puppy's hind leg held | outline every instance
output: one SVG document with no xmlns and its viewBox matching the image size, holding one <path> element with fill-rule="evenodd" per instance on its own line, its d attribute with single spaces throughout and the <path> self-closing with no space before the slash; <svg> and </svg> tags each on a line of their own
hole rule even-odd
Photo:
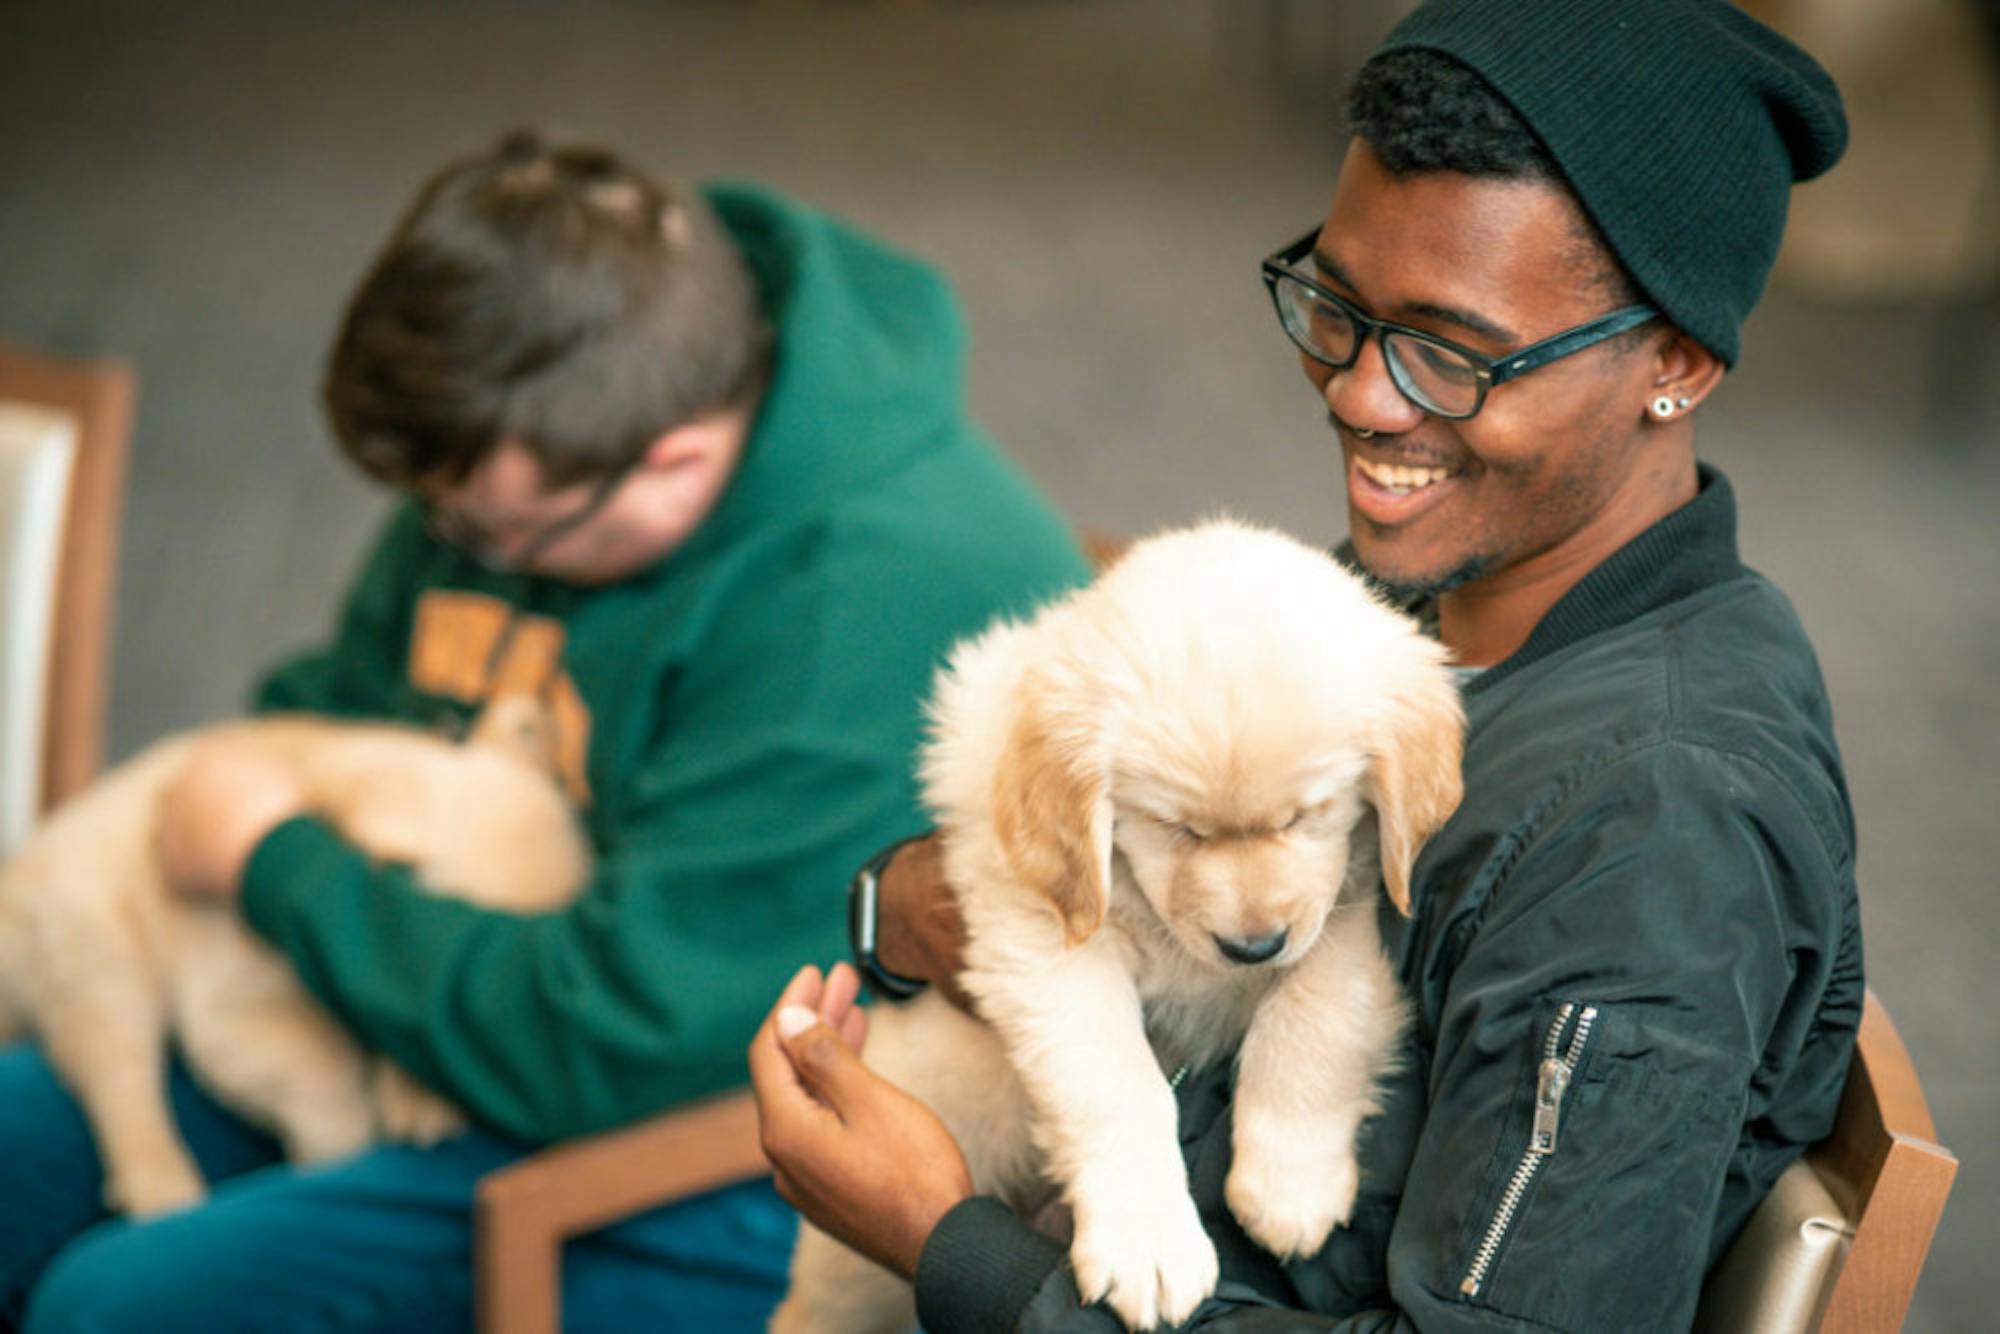
<svg viewBox="0 0 2000 1334">
<path fill-rule="evenodd" d="M 230 1004 L 184 1005 L 177 1027 L 190 1070 L 220 1101 L 279 1136 L 289 1162 L 311 1163 L 343 1158 L 367 1148 L 375 1139 L 375 1115 L 369 1095 L 367 1056 L 294 982 L 284 989 L 247 989 L 229 997 Z"/>
<path fill-rule="evenodd" d="M 174 1122 L 166 1090 L 166 1025 L 160 1002 L 142 982 L 120 979 L 109 972 L 93 979 L 88 995 L 66 995 L 47 1005 L 39 1031 L 46 1057 L 81 1105 L 93 1132 L 103 1169 L 105 1203 L 112 1211 L 141 1219 L 191 1206 L 205 1197 L 206 1184 Z"/>
<path fill-rule="evenodd" d="M 793 1258 L 788 1294 L 771 1318 L 770 1334 L 907 1334 L 918 1327 L 914 1299 L 909 1284 L 809 1224 L 802 1222 Z"/>
</svg>

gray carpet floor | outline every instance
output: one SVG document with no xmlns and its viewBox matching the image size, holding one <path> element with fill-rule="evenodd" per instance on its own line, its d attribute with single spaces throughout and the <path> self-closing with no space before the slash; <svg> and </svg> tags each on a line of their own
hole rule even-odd
<svg viewBox="0 0 2000 1334">
<path fill-rule="evenodd" d="M 975 410 L 1081 526 L 1128 533 L 1224 508 L 1331 541 L 1343 526 L 1335 445 L 1272 320 L 1255 261 L 1323 213 L 1341 143 L 1331 87 L 1389 6 L 1365 3 L 1277 35 L 1260 25 L 1280 7 L 1190 0 L 843 5 L 534 3 L 530 4 L 0 2 L 0 333 L 64 353 L 122 353 L 142 377 L 120 602 L 112 739 L 122 755 L 164 730 L 235 711 L 260 664 L 319 635 L 384 503 L 336 458 L 314 408 L 319 362 L 345 292 L 416 183 L 432 165 L 522 123 L 610 142 L 663 174 L 764 178 L 936 259 L 961 286 L 975 334 Z M 1923 1331 L 1990 1328 L 1985 1254 L 2000 1238 L 2000 1164 L 1985 1137 L 2000 1118 L 1995 874 L 2000 624 L 1994 348 L 1942 347 L 1932 305 L 1840 305 L 1780 285 L 1749 323 L 1744 361 L 1701 414 L 1701 450 L 1737 481 L 1748 558 L 1790 591 L 1825 660 L 1859 814 L 1870 974 L 1913 1047 L 1943 1134 L 1965 1162 L 1909 1327 Z M 1936 392 L 1940 366 L 1965 392 Z"/>
</svg>

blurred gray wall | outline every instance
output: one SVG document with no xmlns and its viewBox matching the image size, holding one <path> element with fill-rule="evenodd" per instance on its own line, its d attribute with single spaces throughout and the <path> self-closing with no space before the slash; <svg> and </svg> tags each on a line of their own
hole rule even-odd
<svg viewBox="0 0 2000 1334">
<path fill-rule="evenodd" d="M 319 363 L 345 293 L 420 178 L 438 162 L 522 123 L 607 141 L 663 174 L 761 177 L 932 257 L 959 282 L 975 333 L 975 410 L 1080 525 L 1122 533 L 1228 508 L 1330 542 L 1344 524 L 1336 446 L 1271 317 L 1255 262 L 1323 214 L 1339 150 L 1336 79 L 1398 6 L 1388 0 L 1334 7 L 1227 0 L 998 0 L 957 4 L 734 4 L 44 3 L 0 1 L 0 333 L 70 354 L 118 352 L 138 364 L 141 392 L 121 590 L 112 737 L 122 755 L 164 730 L 233 712 L 261 664 L 320 635 L 384 504 L 336 458 L 314 407 Z M 1944 1136 L 1965 1162 L 1910 1328 L 1986 1329 L 1985 1253 L 2000 1237 L 2000 1169 L 1980 1127 L 2000 1123 L 1995 815 L 2000 629 L 1995 522 L 2000 466 L 1991 310 L 1948 291 L 1872 292 L 1864 305 L 1780 284 L 1750 323 L 1743 362 L 1701 414 L 1702 452 L 1732 472 L 1743 505 L 1746 556 L 1789 590 L 1822 649 L 1859 811 L 1870 972 L 1913 1046 Z"/>
</svg>

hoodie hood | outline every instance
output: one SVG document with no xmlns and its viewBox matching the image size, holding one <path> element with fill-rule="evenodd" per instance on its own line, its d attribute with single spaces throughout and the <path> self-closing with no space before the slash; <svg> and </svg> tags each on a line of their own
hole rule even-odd
<svg viewBox="0 0 2000 1334">
<path fill-rule="evenodd" d="M 963 430 L 965 324 L 945 279 L 931 266 L 864 235 L 844 223 L 760 187 L 728 182 L 703 188 L 751 270 L 774 337 L 774 368 L 739 469 L 705 529 L 719 540 L 779 511 L 798 514 L 868 485 L 947 445 Z"/>
</svg>

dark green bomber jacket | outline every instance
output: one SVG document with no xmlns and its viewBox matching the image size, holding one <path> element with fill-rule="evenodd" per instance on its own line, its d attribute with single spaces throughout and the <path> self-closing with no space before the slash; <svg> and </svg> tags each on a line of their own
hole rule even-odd
<svg viewBox="0 0 2000 1334">
<path fill-rule="evenodd" d="M 1519 652 L 1469 682 L 1464 804 L 1421 856 L 1414 918 L 1383 908 L 1383 939 L 1413 1002 L 1413 1031 L 1380 1115 L 1363 1128 L 1363 1188 L 1353 1216 L 1319 1254 L 1281 1266 L 1246 1239 L 1222 1200 L 1229 1162 L 1231 1073 L 1226 1063 L 1197 1074 L 1180 1089 L 1180 1125 L 1192 1191 L 1222 1258 L 1222 1282 L 1190 1323 L 1201 1330 L 1632 1330 L 1688 1328 L 1703 1276 L 1786 1165 L 1831 1126 L 1864 996 L 1852 818 L 1818 663 L 1788 601 L 1736 556 L 1734 496 L 1722 475 L 1704 467 L 1698 497 L 1616 553 L 1556 604 Z M 1118 1330 L 1108 1311 L 1081 1307 L 1062 1249 L 983 1196 L 953 1209 L 932 1234 L 917 1275 L 918 1306 L 927 1332 Z"/>
</svg>

